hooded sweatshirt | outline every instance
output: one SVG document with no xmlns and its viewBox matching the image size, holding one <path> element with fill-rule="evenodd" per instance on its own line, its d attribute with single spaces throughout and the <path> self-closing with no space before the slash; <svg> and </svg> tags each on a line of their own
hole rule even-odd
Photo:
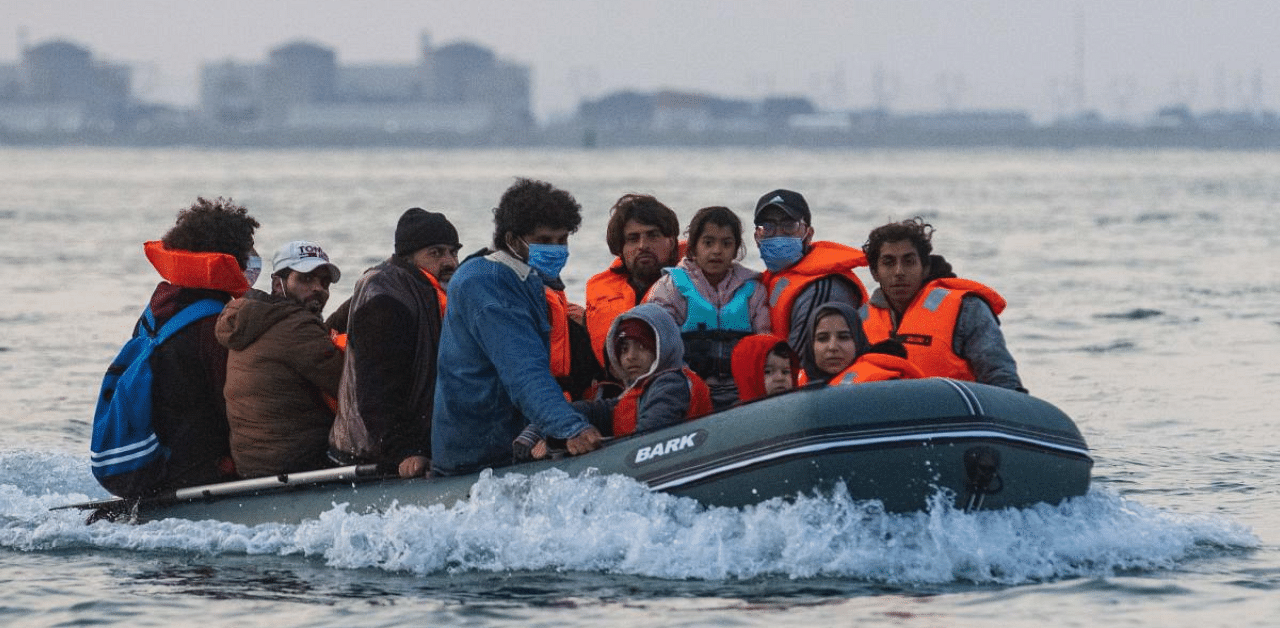
<svg viewBox="0 0 1280 628">
<path fill-rule="evenodd" d="M 853 334 L 856 347 L 855 356 L 860 356 L 867 352 L 869 344 L 862 327 L 861 319 L 856 309 L 842 302 L 828 302 L 816 308 L 808 321 L 808 327 L 815 336 L 818 321 L 824 314 L 831 310 L 839 312 L 844 318 Z M 818 369 L 812 339 L 807 345 L 799 349 L 804 370 L 809 382 L 819 381 L 826 382 L 839 373 L 826 374 Z"/>
<path fill-rule="evenodd" d="M 219 342 L 229 350 L 225 394 L 230 432 L 231 454 L 242 477 L 257 477 L 326 467 L 328 439 L 334 416 L 323 396 L 337 397 L 344 356 L 332 343 L 322 319 L 295 300 L 254 290 L 228 304 L 218 319 L 216 333 Z"/>
<path fill-rule="evenodd" d="M 684 348 L 676 322 L 660 305 L 646 302 L 618 316 L 613 322 L 608 333 L 605 352 L 615 373 L 624 372 L 616 352 L 616 343 L 621 323 L 630 319 L 638 319 L 654 330 L 656 339 L 655 359 L 648 372 L 629 384 L 620 397 L 615 399 L 574 402 L 574 407 L 583 412 L 602 433 L 618 436 L 626 435 L 613 433 L 614 411 L 620 400 L 632 393 L 639 392 L 639 399 L 636 407 L 635 428 L 633 433 L 637 434 L 677 424 L 710 411 L 710 396 L 705 384 L 691 371 L 687 370 L 684 363 Z"/>
</svg>

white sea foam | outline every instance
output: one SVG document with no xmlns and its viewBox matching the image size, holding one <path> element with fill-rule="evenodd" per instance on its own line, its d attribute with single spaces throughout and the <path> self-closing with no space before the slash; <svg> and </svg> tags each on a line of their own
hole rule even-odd
<svg viewBox="0 0 1280 628">
<path fill-rule="evenodd" d="M 0 546 L 25 551 L 105 548 L 196 552 L 207 555 L 302 555 L 319 559 L 336 568 L 370 568 L 426 574 L 453 571 L 564 570 L 631 574 L 662 578 L 729 579 L 763 576 L 844 577 L 902 584 L 964 582 L 1015 584 L 1081 576 L 1108 576 L 1120 570 L 1170 570 L 1207 552 L 1257 547 L 1259 542 L 1247 528 L 1222 516 L 1179 513 L 1146 507 L 1102 487 L 1061 505 L 978 513 L 957 512 L 941 494 L 926 513 L 884 514 L 875 502 L 852 502 L 845 493 L 772 502 L 741 509 L 705 508 L 691 500 L 653 492 L 621 475 L 571 478 L 556 470 L 532 476 L 481 477 L 470 501 L 451 507 L 398 507 L 379 515 L 353 515 L 340 506 L 300 525 L 273 524 L 252 526 L 206 521 L 167 520 L 137 525 L 101 522 L 85 526 L 83 512 L 48 508 L 103 496 L 79 458 L 61 453 L 0 452 L 6 479 L 0 486 Z"/>
</svg>

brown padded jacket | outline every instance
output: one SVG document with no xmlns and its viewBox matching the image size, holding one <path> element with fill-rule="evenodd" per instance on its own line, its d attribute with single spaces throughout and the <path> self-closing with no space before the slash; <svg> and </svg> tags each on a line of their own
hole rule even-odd
<svg viewBox="0 0 1280 628">
<path fill-rule="evenodd" d="M 218 341 L 229 349 L 225 393 L 232 456 L 241 477 L 251 478 L 328 467 L 326 454 L 333 415 L 322 395 L 337 396 L 344 355 L 333 344 L 322 318 L 293 300 L 252 290 L 229 303 L 219 317 L 215 331 Z"/>
</svg>

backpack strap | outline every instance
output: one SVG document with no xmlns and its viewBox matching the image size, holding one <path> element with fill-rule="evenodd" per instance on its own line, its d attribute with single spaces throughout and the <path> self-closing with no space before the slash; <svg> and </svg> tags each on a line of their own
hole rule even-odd
<svg viewBox="0 0 1280 628">
<path fill-rule="evenodd" d="M 186 326 L 198 320 L 220 313 L 224 307 L 224 303 L 214 299 L 202 299 L 181 310 L 170 319 L 157 331 L 152 332 L 156 324 L 154 315 L 149 306 L 144 313 L 144 327 L 156 345 L 162 344 L 170 337 Z"/>
<path fill-rule="evenodd" d="M 134 335 L 122 348 L 105 373 L 95 409 L 91 445 L 91 468 L 94 475 L 108 490 L 121 495 L 134 491 L 130 474 L 145 467 L 158 458 L 167 455 L 151 424 L 152 412 L 151 404 L 152 378 L 149 359 L 153 351 L 180 330 L 193 322 L 219 313 L 225 305 L 217 299 L 202 299 L 184 308 L 157 330 L 155 316 L 149 305 L 144 311 Z"/>
</svg>

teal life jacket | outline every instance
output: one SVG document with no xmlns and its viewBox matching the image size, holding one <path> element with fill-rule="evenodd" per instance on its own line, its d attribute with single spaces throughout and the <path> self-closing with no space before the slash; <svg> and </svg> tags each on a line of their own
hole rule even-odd
<svg viewBox="0 0 1280 628">
<path fill-rule="evenodd" d="M 700 293 L 686 270 L 679 268 L 665 269 L 672 278 L 673 285 L 685 299 L 687 307 L 686 319 L 681 328 L 685 349 L 685 361 L 695 373 L 704 378 L 713 377 L 732 379 L 732 351 L 740 339 L 752 333 L 749 302 L 759 282 L 749 280 L 735 291 L 730 301 L 721 308 L 717 308 Z"/>
</svg>

